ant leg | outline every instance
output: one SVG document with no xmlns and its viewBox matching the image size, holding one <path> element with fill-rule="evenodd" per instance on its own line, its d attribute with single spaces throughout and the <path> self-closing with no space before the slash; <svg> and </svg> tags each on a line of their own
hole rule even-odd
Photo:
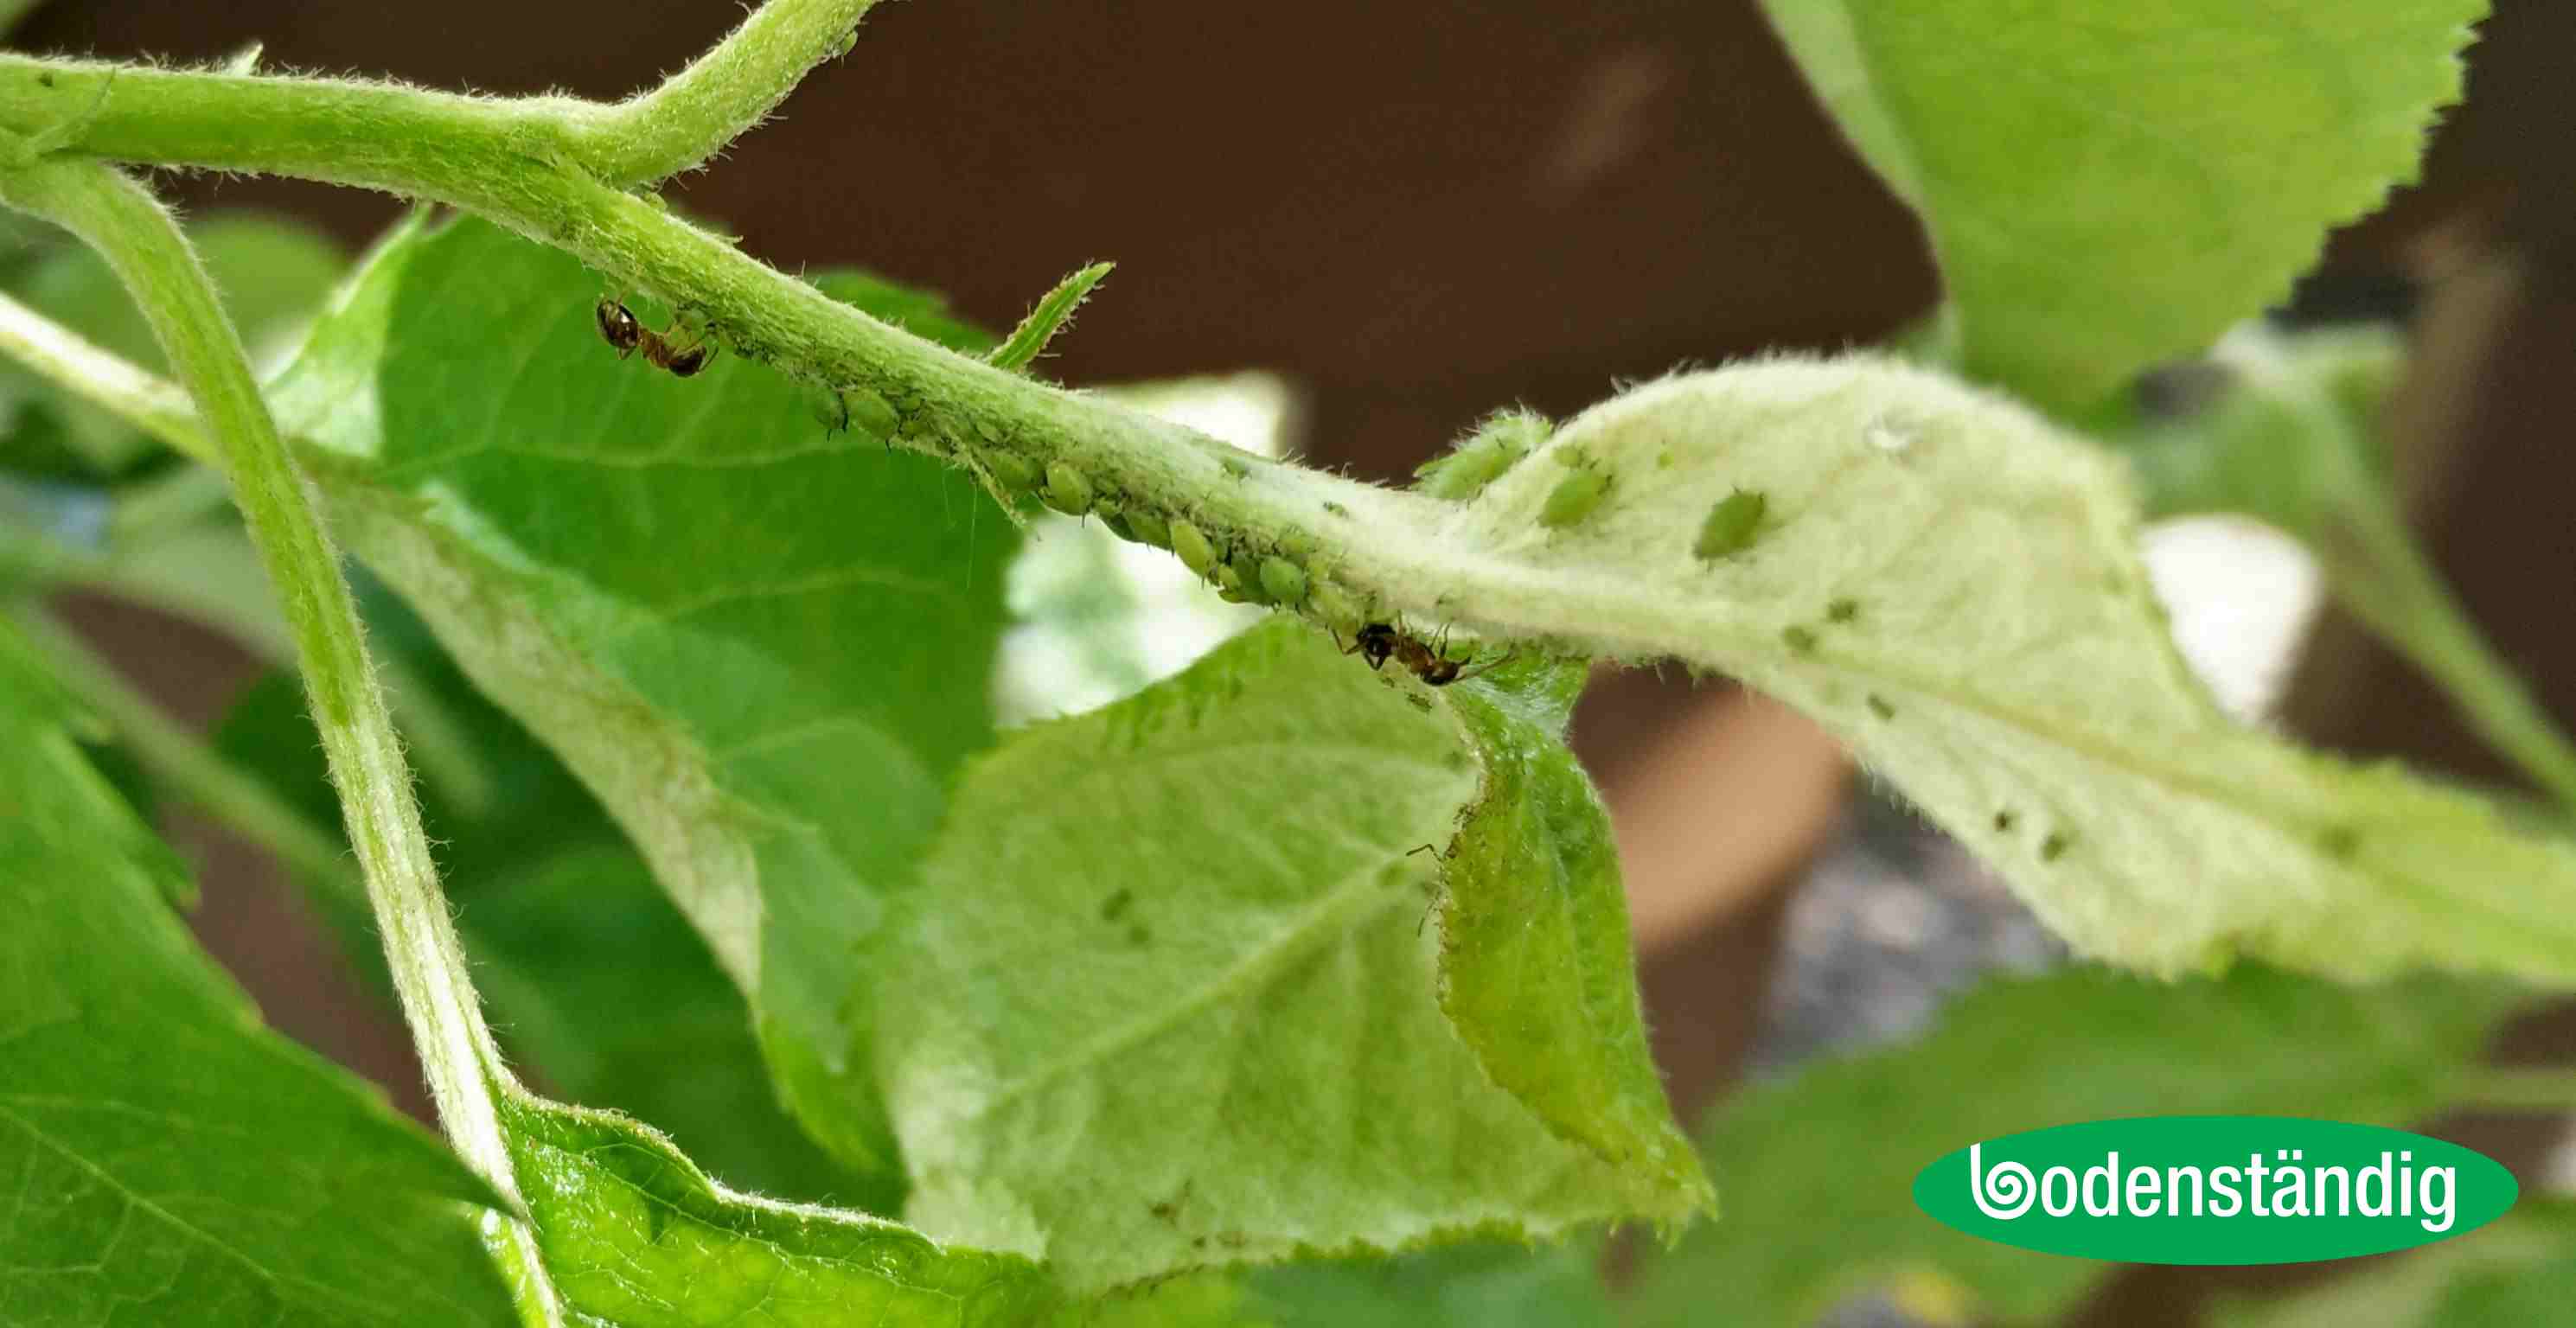
<svg viewBox="0 0 2576 1328">
<path fill-rule="evenodd" d="M 1461 682 L 1473 679 L 1511 662 L 1517 657 L 1517 649 L 1509 649 L 1500 657 L 1484 665 L 1464 671 L 1455 678 L 1452 682 Z"/>
</svg>

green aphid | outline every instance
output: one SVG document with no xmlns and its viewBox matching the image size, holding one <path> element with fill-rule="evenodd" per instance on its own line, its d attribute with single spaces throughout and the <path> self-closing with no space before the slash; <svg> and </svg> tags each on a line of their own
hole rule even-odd
<svg viewBox="0 0 2576 1328">
<path fill-rule="evenodd" d="M 1817 648 L 1818 638 L 1813 629 L 1800 625 L 1793 625 L 1782 630 L 1783 643 L 1793 652 L 1802 655 L 1810 654 Z"/>
<path fill-rule="evenodd" d="M 1874 692 L 1865 697 L 1867 705 L 1871 712 L 1882 721 L 1895 719 L 1896 711 L 1892 704 Z"/>
<path fill-rule="evenodd" d="M 1046 505 L 1069 516 L 1081 516 L 1091 509 L 1094 499 L 1092 487 L 1086 476 L 1078 469 L 1062 461 L 1049 463 L 1046 472 L 1046 480 L 1041 496 Z"/>
<path fill-rule="evenodd" d="M 1221 565 L 1215 548 L 1201 531 L 1187 520 L 1176 520 L 1169 523 L 1170 548 L 1196 576 L 1207 578 Z"/>
<path fill-rule="evenodd" d="M 1025 493 L 1035 489 L 1041 481 L 1041 473 L 1036 463 L 1018 453 L 1001 450 L 993 450 L 982 454 L 981 459 L 997 481 L 1012 491 Z"/>
<path fill-rule="evenodd" d="M 1141 509 L 1127 514 L 1127 521 L 1138 541 L 1158 547 L 1169 548 L 1171 543 L 1170 528 L 1161 517 L 1153 512 Z"/>
<path fill-rule="evenodd" d="M 893 436 L 899 424 L 899 418 L 894 408 L 878 392 L 862 387 L 844 389 L 839 395 L 847 427 L 871 439 L 882 440 Z"/>
<path fill-rule="evenodd" d="M 1859 605 L 1856 600 L 1846 597 L 1831 600 L 1826 607 L 1826 617 L 1829 622 L 1840 624 L 1847 624 L 1856 620 L 1859 613 Z"/>
<path fill-rule="evenodd" d="M 1273 556 L 1263 559 L 1259 570 L 1261 587 L 1271 600 L 1282 605 L 1295 606 L 1305 602 L 1309 587 L 1308 576 L 1302 568 L 1286 559 Z"/>
<path fill-rule="evenodd" d="M 1252 472 L 1251 462 L 1243 456 L 1230 453 L 1220 457 L 1222 467 L 1229 475 L 1239 480 L 1249 477 Z"/>
<path fill-rule="evenodd" d="M 1750 546 L 1758 536 L 1767 506 L 1767 498 L 1762 491 L 1737 489 L 1711 510 L 1693 546 L 1693 553 L 1698 559 L 1712 561 L 1731 556 Z"/>
<path fill-rule="evenodd" d="M 1311 584 L 1309 604 L 1315 615 L 1328 626 L 1340 631 L 1357 631 L 1364 623 L 1364 611 L 1350 595 L 1330 580 L 1319 577 L 1310 577 Z"/>
<path fill-rule="evenodd" d="M 1230 603 L 1243 603 L 1249 601 L 1242 578 L 1232 565 L 1221 563 L 1214 566 L 1213 577 L 1220 598 Z"/>
<path fill-rule="evenodd" d="M 1124 541 L 1135 542 L 1136 534 L 1123 511 L 1116 506 L 1103 503 L 1094 505 L 1092 512 L 1112 534 Z"/>
<path fill-rule="evenodd" d="M 1240 593 L 1253 602 L 1269 603 L 1261 561 L 1248 549 L 1238 549 L 1229 560 L 1228 566 L 1234 572 Z"/>
<path fill-rule="evenodd" d="M 1598 507 L 1610 487 L 1611 479 L 1607 473 L 1589 468 L 1577 468 L 1572 470 L 1551 489 L 1544 502 L 1538 518 L 1541 525 L 1551 529 L 1565 529 L 1580 523 Z"/>
<path fill-rule="evenodd" d="M 2042 862 L 2052 862 L 2062 857 L 2071 845 L 2070 837 L 2064 833 L 2052 831 L 2045 836 L 2037 851 Z"/>
<path fill-rule="evenodd" d="M 1534 412 L 1516 409 L 1499 412 L 1487 418 L 1450 452 L 1425 463 L 1416 470 L 1416 490 L 1430 497 L 1455 501 L 1472 499 L 1494 480 L 1538 448 L 1554 430 L 1551 422 Z"/>
</svg>

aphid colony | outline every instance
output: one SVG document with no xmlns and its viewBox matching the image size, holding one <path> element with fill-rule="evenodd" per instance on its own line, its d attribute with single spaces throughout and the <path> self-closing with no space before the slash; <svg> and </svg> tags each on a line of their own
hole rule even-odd
<svg viewBox="0 0 2576 1328">
<path fill-rule="evenodd" d="M 712 348 L 700 340 L 681 347 L 666 335 L 646 328 L 622 302 L 604 296 L 596 307 L 595 314 L 598 328 L 603 338 L 616 350 L 621 359 L 640 349 L 648 362 L 678 377 L 687 378 L 700 372 L 712 357 Z"/>
</svg>

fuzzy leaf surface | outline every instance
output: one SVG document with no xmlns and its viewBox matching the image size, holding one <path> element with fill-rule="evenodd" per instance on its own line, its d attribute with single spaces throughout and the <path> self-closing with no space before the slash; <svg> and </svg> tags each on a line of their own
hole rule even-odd
<svg viewBox="0 0 2576 1328">
<path fill-rule="evenodd" d="M 516 1315 L 475 1227 L 491 1193 L 436 1138 L 392 1112 L 377 1091 L 264 1028 L 249 1001 L 199 950 L 168 904 L 189 889 L 182 866 L 83 758 L 74 737 L 81 720 L 53 691 L 9 629 L 0 625 L 0 833 L 0 1070 L 0 1167 L 13 1198 L 0 1213 L 0 1322 L 42 1328 L 158 1323 L 201 1325 L 512 1325 Z"/>
<path fill-rule="evenodd" d="M 2501 987 L 2428 981 L 2357 990 L 2246 965 L 2224 980 L 2164 985 L 2088 968 L 1991 983 L 1958 1000 L 1919 1043 L 1806 1070 L 1747 1090 L 1723 1105 L 1703 1135 L 1712 1168 L 1737 1201 L 1724 1224 L 1701 1229 L 1652 1262 L 1638 1290 L 1639 1325 L 1702 1324 L 1714 1304 L 1750 1323 L 1807 1323 L 1841 1295 L 1911 1277 L 1964 1289 L 1984 1321 L 2047 1322 L 2095 1286 L 2115 1266 L 2023 1251 L 1951 1231 L 1925 1217 L 1912 1201 L 1913 1177 L 1935 1157 L 2004 1134 L 2088 1120 L 2162 1114 L 2270 1114 L 2403 1126 L 2447 1103 L 2480 1053 L 2485 1033 L 2516 999 Z"/>
<path fill-rule="evenodd" d="M 1575 417 L 1542 450 L 1418 533 L 1394 527 L 1419 501 L 1388 494 L 1358 544 L 1411 582 L 1448 587 L 1466 625 L 1616 658 L 1672 658 L 1731 675 L 1808 713 L 2001 874 L 2056 932 L 2084 953 L 2164 975 L 2206 969 L 2240 954 L 2352 979 L 2425 966 L 2504 970 L 2561 983 L 2576 977 L 2576 922 L 2557 902 L 2576 893 L 2576 846 L 2508 822 L 2489 803 L 2386 768 L 2359 768 L 2310 754 L 2223 718 L 2180 660 L 2135 549 L 2136 505 L 2121 463 L 2011 403 L 1930 372 L 1862 356 L 1834 361 L 1773 360 L 1661 381 Z M 1567 530 L 1539 524 L 1563 452 L 1614 478 L 1596 510 Z M 1708 512 L 1738 491 L 1763 493 L 1766 516 L 1752 544 L 1713 561 L 1693 554 Z"/>
<path fill-rule="evenodd" d="M 1400 1249 L 1483 1229 L 1546 1235 L 1589 1220 L 1640 1215 L 1627 1180 L 1491 1081 L 1438 1007 L 1439 938 L 1425 929 L 1432 879 L 1421 845 L 1445 842 L 1478 786 L 1477 761 L 1437 702 L 1361 668 L 1304 627 L 1274 621 L 1236 638 L 1182 674 L 1101 711 L 1024 730 L 969 770 L 895 989 L 879 1057 L 915 1187 L 907 1217 L 932 1234 L 1044 1258 L 1080 1293 L 1201 1266 L 1289 1258 L 1307 1250 Z M 1683 1189 L 1644 1214 L 1679 1219 L 1699 1197 Z"/>
<path fill-rule="evenodd" d="M 2282 298 L 2332 228 L 2374 209 L 2392 186 L 2413 181 L 2434 114 L 2461 94 L 2461 51 L 2486 0 L 2163 0 L 2114 6 L 1998 0 L 1764 0 L 1775 27 L 1855 148 L 1924 222 L 1942 271 L 1965 370 L 2056 409 L 2089 406 L 2152 362 L 2201 350 L 2231 324 Z"/>
<path fill-rule="evenodd" d="M 1492 1078 L 1526 1103 L 1561 1136 L 1595 1153 L 1638 1186 L 1638 1201 L 1649 1210 L 1685 1194 L 1705 1205 L 1714 1201 L 1690 1143 L 1674 1120 L 1650 1051 L 1639 1003 L 1623 884 L 1607 812 L 1562 738 L 1590 666 L 1535 664 L 1503 670 L 1443 693 L 1477 754 L 1483 781 L 1441 864 L 1442 1006 Z"/>
</svg>

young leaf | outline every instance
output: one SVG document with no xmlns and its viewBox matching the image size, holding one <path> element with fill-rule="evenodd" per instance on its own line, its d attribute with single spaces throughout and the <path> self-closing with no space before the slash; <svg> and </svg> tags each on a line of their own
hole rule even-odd
<svg viewBox="0 0 2576 1328">
<path fill-rule="evenodd" d="M 1451 722 L 1298 625 L 1274 621 L 1234 639 L 1184 673 L 1102 711 L 1025 730 L 969 768 L 900 967 L 889 975 L 879 1059 L 915 1186 L 908 1218 L 932 1233 L 1043 1257 L 1079 1292 L 1204 1265 L 1288 1258 L 1307 1250 L 1400 1249 L 1489 1229 L 1539 1236 L 1640 1211 L 1629 1177 L 1557 1135 L 1486 1073 L 1443 1016 L 1433 992 L 1441 942 L 1427 932 L 1429 862 L 1413 849 L 1447 840 L 1478 771 Z M 1705 1191 L 1674 1185 L 1646 1213 L 1679 1219 Z"/>
<path fill-rule="evenodd" d="M 2281 297 L 2332 227 L 2373 209 L 2392 185 L 2413 181 L 2429 123 L 2461 90 L 2460 52 L 2486 0 L 2170 0 L 2146 6 L 2033 6 L 2012 0 L 1764 0 L 1774 24 L 1853 145 L 1922 219 L 1939 259 L 1966 371 L 2056 409 L 2089 406 L 2148 363 L 2202 349 L 2227 327 Z"/>
<path fill-rule="evenodd" d="M 0 1090 L 0 1163 L 15 1199 L 0 1212 L 0 1322 L 67 1327 L 129 1319 L 199 1324 L 508 1325 L 517 1322 L 508 1296 L 476 1232 L 477 1208 L 496 1200 L 440 1142 L 390 1111 L 373 1089 L 262 1028 L 248 1000 L 195 946 L 162 897 L 185 890 L 183 870 L 78 753 L 70 712 L 8 629 L 0 625 L 0 852 Z"/>
<path fill-rule="evenodd" d="M 1484 780 L 1442 863 L 1442 1006 L 1494 1081 L 1523 1100 L 1562 1137 L 1592 1151 L 1639 1187 L 1639 1205 L 1650 1210 L 1676 1194 L 1710 1203 L 1707 1180 L 1666 1101 L 1639 1013 L 1625 897 L 1607 813 L 1561 737 L 1589 671 L 1588 663 L 1532 663 L 1445 692 L 1478 756 Z"/>
<path fill-rule="evenodd" d="M 1736 1199 L 1724 1224 L 1700 1229 L 1650 1264 L 1639 1289 L 1637 1322 L 1645 1326 L 1703 1324 L 1714 1304 L 1746 1323 L 1806 1323 L 1841 1295 L 1907 1276 L 1950 1285 L 1972 1296 L 1982 1321 L 2044 1322 L 2092 1288 L 2112 1265 L 2033 1254 L 1950 1231 L 1924 1217 L 1911 1199 L 1914 1175 L 1935 1156 L 2007 1133 L 2100 1118 L 2164 1114 L 2279 1114 L 2402 1126 L 2448 1103 L 2513 994 L 2495 987 L 2423 982 L 2356 991 L 2244 965 L 2224 981 L 2162 985 L 2085 968 L 1993 983 L 1963 997 L 1922 1041 L 1752 1088 L 1723 1106 L 1704 1136 L 1711 1165 Z"/>
<path fill-rule="evenodd" d="M 684 382 L 610 350 L 593 325 L 599 286 L 573 259 L 470 220 L 436 230 L 410 229 L 385 244 L 277 387 L 275 403 L 354 549 L 423 615 L 474 682 L 560 754 L 623 826 L 753 1006 L 765 1046 L 797 1112 L 853 1165 L 890 1170 L 890 1139 L 853 1053 L 870 1013 L 851 1001 L 850 969 L 927 848 L 957 762 L 991 740 L 987 679 L 1004 616 L 1000 581 L 1017 535 L 961 475 L 818 421 L 803 390 L 737 355 Z M 886 310 L 930 331 L 944 326 L 917 296 Z M 882 300 L 882 286 L 828 281 L 825 288 Z"/>
<path fill-rule="evenodd" d="M 1069 275 L 1041 299 L 1004 342 L 987 355 L 988 362 L 1002 368 L 1017 370 L 1030 366 L 1057 334 L 1069 325 L 1073 314 L 1116 265 L 1109 263 L 1093 263 Z"/>
<path fill-rule="evenodd" d="M 2134 549 L 2134 506 L 2119 463 L 2012 405 L 1929 372 L 1858 358 L 1833 362 L 1772 361 L 1666 380 L 1584 413 L 1558 432 L 1549 449 L 1579 448 L 1590 466 L 1656 481 L 1623 484 L 1577 527 L 1544 531 L 1536 522 L 1560 467 L 1539 456 L 1497 478 L 1430 543 L 1383 520 L 1369 526 L 1364 556 L 1460 570 L 1467 625 L 1556 638 L 1603 655 L 1678 659 L 1731 674 L 1815 716 L 1950 832 L 1993 864 L 2050 925 L 2082 952 L 2162 974 L 2204 969 L 2239 954 L 2352 978 L 2431 964 L 2576 979 L 2576 921 L 2554 902 L 2576 887 L 2576 845 L 2509 824 L 2484 802 L 2383 768 L 2356 770 L 2226 722 L 2181 665 Z M 1691 547 L 1710 509 L 1741 489 L 1765 493 L 1763 534 L 1747 549 L 1712 563 Z M 1405 499 L 1372 500 L 1392 518 Z"/>
</svg>

